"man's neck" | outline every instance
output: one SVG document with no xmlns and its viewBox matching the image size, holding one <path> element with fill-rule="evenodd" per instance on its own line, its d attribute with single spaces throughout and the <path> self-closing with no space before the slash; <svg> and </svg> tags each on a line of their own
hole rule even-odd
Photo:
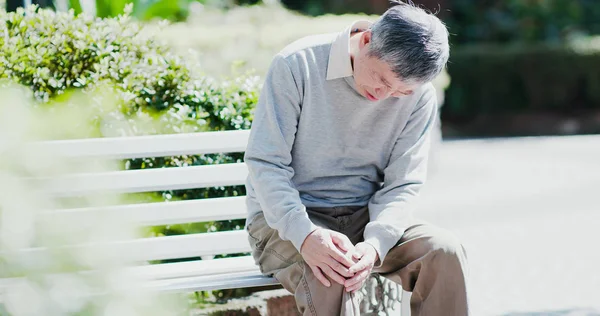
<svg viewBox="0 0 600 316">
<path fill-rule="evenodd" d="M 359 42 L 363 31 L 361 30 L 353 30 L 350 35 L 349 42 L 349 51 L 351 62 L 352 69 L 354 70 L 354 56 L 358 53 L 359 49 Z"/>
</svg>

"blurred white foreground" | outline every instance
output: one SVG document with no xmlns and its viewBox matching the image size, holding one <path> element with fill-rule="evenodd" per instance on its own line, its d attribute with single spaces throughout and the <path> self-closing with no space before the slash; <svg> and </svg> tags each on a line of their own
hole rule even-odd
<svg viewBox="0 0 600 316">
<path fill-rule="evenodd" d="M 117 170 L 115 162 L 92 159 L 68 159 L 56 155 L 39 147 L 32 147 L 32 142 L 50 138 L 87 138 L 95 125 L 88 123 L 102 108 L 92 102 L 100 98 L 73 98 L 67 102 L 50 106 L 33 105 L 26 89 L 14 86 L 0 90 L 0 190 L 0 315 L 26 316 L 33 315 L 57 316 L 62 315 L 96 315 L 125 316 L 142 315 L 147 316 L 178 315 L 186 306 L 179 301 L 159 295 L 146 288 L 140 278 L 128 272 L 127 268 L 132 261 L 129 254 L 115 248 L 71 247 L 80 244 L 102 245 L 111 241 L 133 239 L 138 233 L 135 228 L 118 216 L 102 213 L 91 222 L 49 220 L 50 216 L 41 216 L 52 210 L 65 208 L 76 202 L 79 206 L 102 207 L 120 202 L 119 196 L 112 194 L 90 195 L 73 201 L 58 198 L 40 182 L 33 179 L 50 178 L 77 172 L 104 171 Z"/>
</svg>

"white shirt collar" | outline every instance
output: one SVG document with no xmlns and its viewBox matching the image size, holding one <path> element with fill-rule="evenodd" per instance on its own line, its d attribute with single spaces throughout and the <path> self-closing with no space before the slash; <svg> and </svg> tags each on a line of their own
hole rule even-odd
<svg viewBox="0 0 600 316">
<path fill-rule="evenodd" d="M 353 71 L 351 63 L 349 47 L 350 37 L 352 30 L 357 29 L 368 29 L 372 24 L 372 22 L 365 20 L 359 20 L 354 22 L 347 28 L 337 36 L 331 46 L 328 63 L 327 75 L 326 79 L 329 80 L 352 76 L 353 75 Z"/>
</svg>

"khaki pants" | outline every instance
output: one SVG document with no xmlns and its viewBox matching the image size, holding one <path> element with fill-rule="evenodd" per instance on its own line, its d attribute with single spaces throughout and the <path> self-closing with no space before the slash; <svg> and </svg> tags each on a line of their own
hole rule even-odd
<svg viewBox="0 0 600 316">
<path fill-rule="evenodd" d="M 404 290 L 412 292 L 410 304 L 411 316 L 461 316 L 468 315 L 466 280 L 466 255 L 464 249 L 456 237 L 450 232 L 421 221 L 416 221 L 406 231 L 395 247 L 389 252 L 380 268 L 375 268 L 373 271 L 401 285 Z M 254 259 L 263 274 L 272 275 L 289 291 L 294 295 L 300 314 L 314 316 L 359 315 L 359 303 L 354 294 L 347 293 L 342 285 L 332 281 L 329 288 L 318 281 L 291 242 L 283 240 L 279 237 L 278 232 L 268 226 L 262 213 L 249 220 L 247 226 Z M 355 244 L 362 241 L 364 228 L 369 221 L 368 209 L 364 207 L 311 208 L 307 210 L 311 219 L 316 225 L 343 233 Z"/>
</svg>

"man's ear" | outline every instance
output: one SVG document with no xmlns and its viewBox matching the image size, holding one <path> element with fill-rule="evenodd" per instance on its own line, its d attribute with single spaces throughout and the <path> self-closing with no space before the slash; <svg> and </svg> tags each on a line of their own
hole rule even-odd
<svg viewBox="0 0 600 316">
<path fill-rule="evenodd" d="M 361 49 L 365 46 L 370 43 L 372 37 L 372 33 L 371 30 L 365 30 L 361 35 L 361 36 L 359 44 L 359 48 Z"/>
</svg>

